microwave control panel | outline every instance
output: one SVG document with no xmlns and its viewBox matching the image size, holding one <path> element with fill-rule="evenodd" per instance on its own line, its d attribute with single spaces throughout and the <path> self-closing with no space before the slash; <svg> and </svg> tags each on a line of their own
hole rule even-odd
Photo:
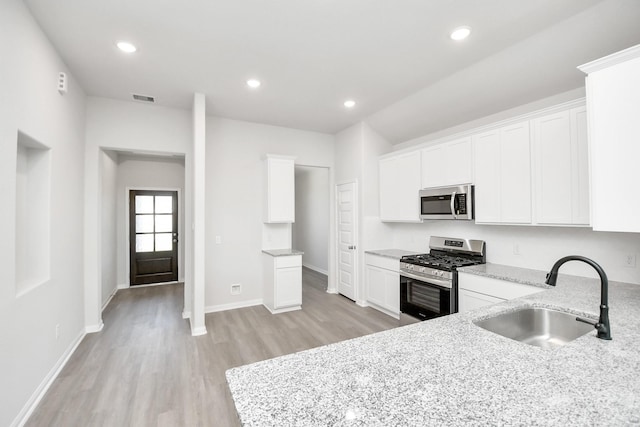
<svg viewBox="0 0 640 427">
<path fill-rule="evenodd" d="M 461 215 L 467 214 L 467 204 L 466 197 L 467 195 L 463 193 L 464 194 L 457 194 L 455 198 L 455 208 L 456 214 Z"/>
</svg>

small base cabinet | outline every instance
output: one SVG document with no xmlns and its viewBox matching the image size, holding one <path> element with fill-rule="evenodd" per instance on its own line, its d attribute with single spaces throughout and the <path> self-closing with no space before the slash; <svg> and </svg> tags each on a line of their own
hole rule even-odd
<svg viewBox="0 0 640 427">
<path fill-rule="evenodd" d="M 460 272 L 458 274 L 459 299 L 458 303 L 459 313 L 467 312 L 482 307 L 536 293 L 545 290 L 544 288 L 497 279 Z"/>
<path fill-rule="evenodd" d="M 370 254 L 365 254 L 365 274 L 366 298 L 367 304 L 376 309 L 395 318 L 399 318 L 400 308 L 400 287 L 399 260 Z"/>
<path fill-rule="evenodd" d="M 276 314 L 301 309 L 302 297 L 302 268 L 301 255 L 279 256 L 273 256 L 263 253 L 264 286 L 263 293 L 263 304 L 272 314 Z"/>
</svg>

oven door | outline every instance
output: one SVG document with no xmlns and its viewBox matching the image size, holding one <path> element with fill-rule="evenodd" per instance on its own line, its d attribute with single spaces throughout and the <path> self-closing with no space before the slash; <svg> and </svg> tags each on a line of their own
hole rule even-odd
<svg viewBox="0 0 640 427">
<path fill-rule="evenodd" d="M 415 277 L 407 273 L 402 272 L 400 278 L 400 311 L 420 319 L 425 320 L 451 314 L 456 312 L 456 304 L 457 298 L 455 289 L 450 282 L 433 279 L 433 280 Z"/>
</svg>

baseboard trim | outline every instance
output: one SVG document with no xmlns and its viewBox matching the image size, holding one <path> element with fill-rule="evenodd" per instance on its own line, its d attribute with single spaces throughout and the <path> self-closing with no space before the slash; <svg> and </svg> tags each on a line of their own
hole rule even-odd
<svg viewBox="0 0 640 427">
<path fill-rule="evenodd" d="M 190 319 L 191 315 L 191 312 L 189 311 L 183 311 L 182 314 L 182 318 L 185 319 Z"/>
<path fill-rule="evenodd" d="M 360 306 L 361 307 L 369 307 L 369 305 L 367 301 L 362 300 L 360 301 L 356 301 L 356 305 Z"/>
<path fill-rule="evenodd" d="M 230 310 L 255 306 L 263 304 L 263 299 L 254 299 L 256 300 L 251 300 L 234 303 L 223 304 L 208 306 L 205 307 L 204 310 L 205 313 L 209 313 L 225 311 Z"/>
<path fill-rule="evenodd" d="M 127 283 L 123 284 L 119 284 L 117 285 L 117 289 L 127 289 L 131 286 Z"/>
<path fill-rule="evenodd" d="M 337 289 L 333 288 L 327 288 L 326 292 L 330 294 L 338 294 L 338 293 Z"/>
<path fill-rule="evenodd" d="M 301 310 L 301 306 L 294 306 L 285 308 L 277 309 L 272 309 L 266 305 L 262 305 L 272 314 L 279 314 L 294 311 Z"/>
<path fill-rule="evenodd" d="M 117 292 L 119 288 L 117 287 L 116 287 L 108 298 L 103 305 L 101 311 L 103 312 L 111 301 Z"/>
<path fill-rule="evenodd" d="M 27 421 L 50 387 L 53 382 L 57 377 L 79 345 L 86 334 L 83 330 L 79 334 L 58 360 L 54 366 L 45 377 L 21 410 L 10 426 L 13 427 L 22 427 Z"/>
<path fill-rule="evenodd" d="M 201 326 L 203 327 L 192 328 L 191 335 L 194 336 L 198 336 L 205 335 L 207 334 L 207 330 L 205 326 Z"/>
<path fill-rule="evenodd" d="M 105 323 L 101 322 L 97 325 L 93 325 L 87 326 L 85 328 L 85 333 L 95 333 L 100 332 L 103 328 Z"/>
<path fill-rule="evenodd" d="M 392 317 L 399 320 L 400 319 L 400 315 L 399 313 L 395 313 L 390 310 L 389 310 L 374 303 L 368 302 L 367 301 L 368 306 L 383 313 Z"/>
<path fill-rule="evenodd" d="M 309 269 L 324 275 L 328 276 L 328 271 L 324 269 L 306 263 L 302 263 L 303 267 L 305 267 Z"/>
</svg>

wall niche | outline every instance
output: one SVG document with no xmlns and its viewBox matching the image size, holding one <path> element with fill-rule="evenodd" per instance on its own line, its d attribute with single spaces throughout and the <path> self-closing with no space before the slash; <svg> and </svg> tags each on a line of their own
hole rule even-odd
<svg viewBox="0 0 640 427">
<path fill-rule="evenodd" d="M 18 130 L 17 141 L 16 178 L 15 272 L 16 296 L 19 297 L 38 286 L 48 281 L 50 276 L 50 204 L 51 160 L 51 149 L 38 141 L 23 133 Z"/>
</svg>

